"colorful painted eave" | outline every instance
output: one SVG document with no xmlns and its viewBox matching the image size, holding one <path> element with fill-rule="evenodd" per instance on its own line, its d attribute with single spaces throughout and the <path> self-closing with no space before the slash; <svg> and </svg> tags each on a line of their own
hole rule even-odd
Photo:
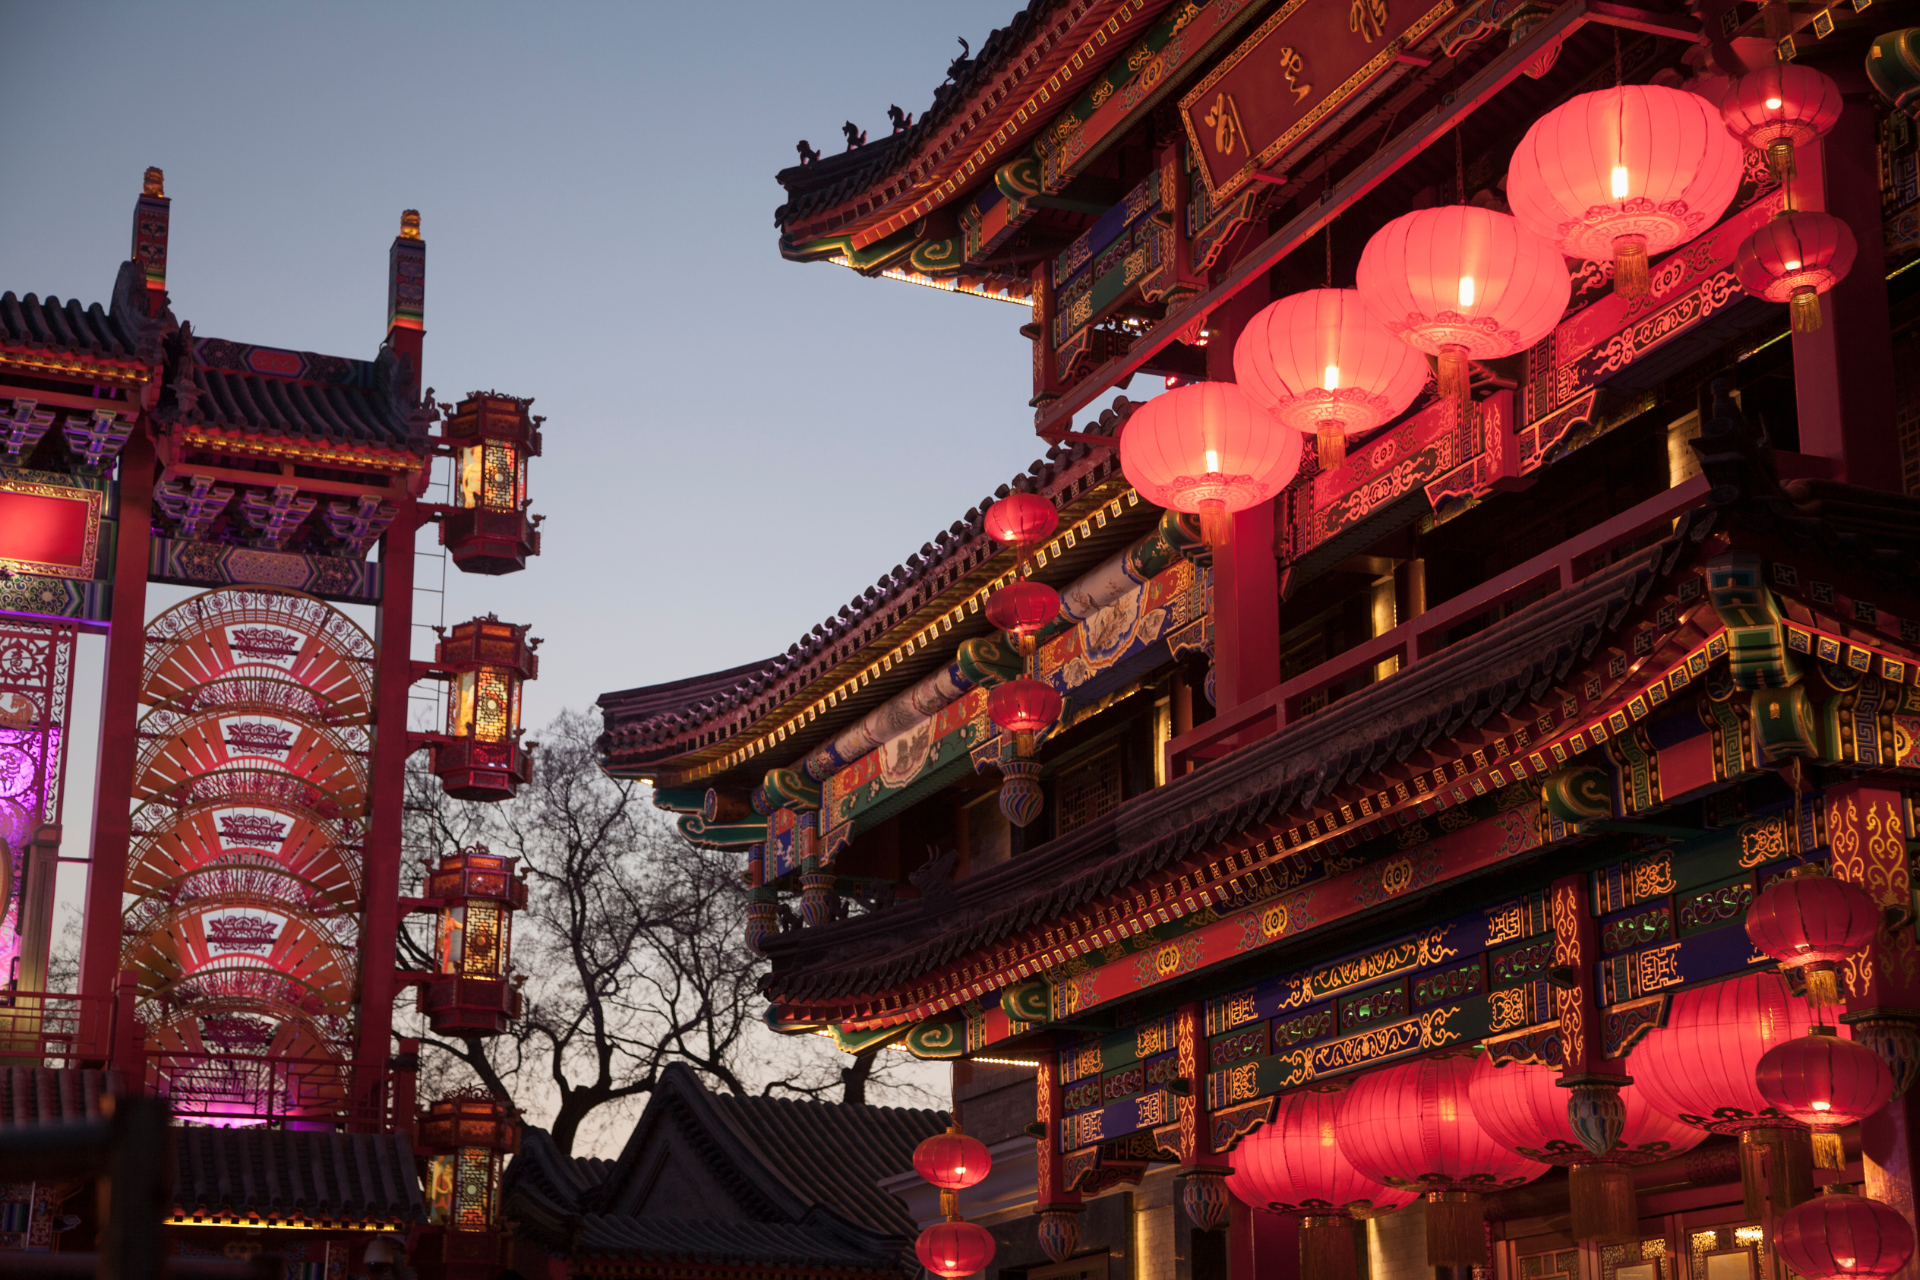
<svg viewBox="0 0 1920 1280">
<path fill-rule="evenodd" d="M 1079 84 L 1120 54 L 1139 25 L 1168 7 L 1172 0 L 1069 0 L 1045 14 L 1043 25 L 983 83 L 973 87 L 965 101 L 942 115 L 942 124 L 916 145 L 910 157 L 871 185 L 825 210 L 798 218 L 786 229 L 789 239 L 801 243 L 845 235 L 855 249 L 863 249 L 903 230 L 977 184 L 1031 140 L 1070 101 Z"/>
<path fill-rule="evenodd" d="M 336 443 L 297 437 L 279 437 L 202 423 L 173 429 L 176 437 L 182 444 L 227 454 L 270 460 L 401 473 L 419 472 L 430 459 L 412 452 L 370 442 Z"/>
</svg>

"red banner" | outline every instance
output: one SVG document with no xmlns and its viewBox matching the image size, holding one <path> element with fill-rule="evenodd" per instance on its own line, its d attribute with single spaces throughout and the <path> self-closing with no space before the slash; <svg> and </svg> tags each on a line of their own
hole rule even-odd
<svg viewBox="0 0 1920 1280">
<path fill-rule="evenodd" d="M 22 480 L 0 480 L 0 564 L 15 572 L 82 580 L 93 579 L 98 550 L 103 494 L 98 490 L 46 484 Z"/>
</svg>

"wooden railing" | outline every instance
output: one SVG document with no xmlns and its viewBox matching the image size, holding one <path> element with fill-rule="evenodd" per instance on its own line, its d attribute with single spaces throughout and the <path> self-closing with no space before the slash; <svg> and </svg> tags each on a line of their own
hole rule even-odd
<svg viewBox="0 0 1920 1280">
<path fill-rule="evenodd" d="M 1709 486 L 1704 476 L 1696 476 L 1643 502 L 1488 581 L 1376 637 L 1370 639 L 1168 741 L 1166 748 L 1167 777 L 1172 778 L 1338 705 L 1334 699 L 1308 713 L 1304 704 L 1390 659 L 1399 659 L 1399 673 L 1409 670 L 1454 643 L 1449 633 L 1460 625 L 1529 593 L 1564 590 L 1588 576 L 1595 558 L 1671 521 L 1684 510 L 1702 503 Z"/>
</svg>

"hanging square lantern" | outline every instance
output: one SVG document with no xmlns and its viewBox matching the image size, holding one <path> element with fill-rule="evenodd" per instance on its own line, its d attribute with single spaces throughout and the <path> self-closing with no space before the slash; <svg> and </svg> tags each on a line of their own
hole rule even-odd
<svg viewBox="0 0 1920 1280">
<path fill-rule="evenodd" d="M 518 1151 L 521 1125 L 509 1102 L 478 1089 L 455 1092 L 433 1103 L 419 1119 L 420 1146 L 428 1153 L 428 1195 L 431 1224 L 445 1233 L 421 1251 L 422 1260 L 441 1264 L 436 1270 L 449 1277 L 497 1277 L 504 1252 L 499 1213 L 500 1180 L 505 1156 Z"/>
<path fill-rule="evenodd" d="M 438 903 L 434 946 L 435 972 L 420 988 L 419 1007 L 437 1034 L 495 1034 L 505 1031 L 510 1020 L 518 1016 L 520 1001 L 509 982 L 512 913 L 527 906 L 527 884 L 515 874 L 516 859 L 493 855 L 482 845 L 447 855 L 427 879 L 427 898 Z"/>
<path fill-rule="evenodd" d="M 528 640 L 526 626 L 502 622 L 492 615 L 455 625 L 437 645 L 434 666 L 447 674 L 450 683 L 445 738 L 433 740 L 434 767 L 448 796 L 483 801 L 509 800 L 531 776 L 530 756 L 520 745 L 520 685 L 538 676 L 538 660 L 533 651 L 539 640 Z"/>
<path fill-rule="evenodd" d="M 476 391 L 460 402 L 445 427 L 443 440 L 454 448 L 453 505 L 443 513 L 440 539 L 461 571 L 499 576 L 525 569 L 527 556 L 540 554 L 540 539 L 535 520 L 527 514 L 527 459 L 541 453 L 540 420 L 529 414 L 530 400 Z"/>
</svg>

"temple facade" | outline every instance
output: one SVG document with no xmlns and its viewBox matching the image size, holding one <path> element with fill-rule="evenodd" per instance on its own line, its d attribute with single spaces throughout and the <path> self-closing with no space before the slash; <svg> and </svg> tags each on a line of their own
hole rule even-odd
<svg viewBox="0 0 1920 1280">
<path fill-rule="evenodd" d="M 1247 0 L 1034 0 L 880 137 L 849 123 L 840 155 L 801 143 L 776 215 L 782 255 L 1030 309 L 1030 417 L 1046 452 L 920 545 L 874 552 L 897 564 L 765 662 L 602 695 L 604 768 L 648 783 L 688 840 L 741 858 L 772 1026 L 951 1065 L 953 1117 L 980 1151 L 888 1181 L 914 1209 L 921 1265 L 942 1276 L 1191 1280 L 1459 1275 L 1606 1280 L 1913 1274 L 1913 1076 L 1920 1061 L 1920 975 L 1910 869 L 1920 730 L 1920 384 L 1915 382 L 1915 38 L 1894 6 Z"/>
</svg>

